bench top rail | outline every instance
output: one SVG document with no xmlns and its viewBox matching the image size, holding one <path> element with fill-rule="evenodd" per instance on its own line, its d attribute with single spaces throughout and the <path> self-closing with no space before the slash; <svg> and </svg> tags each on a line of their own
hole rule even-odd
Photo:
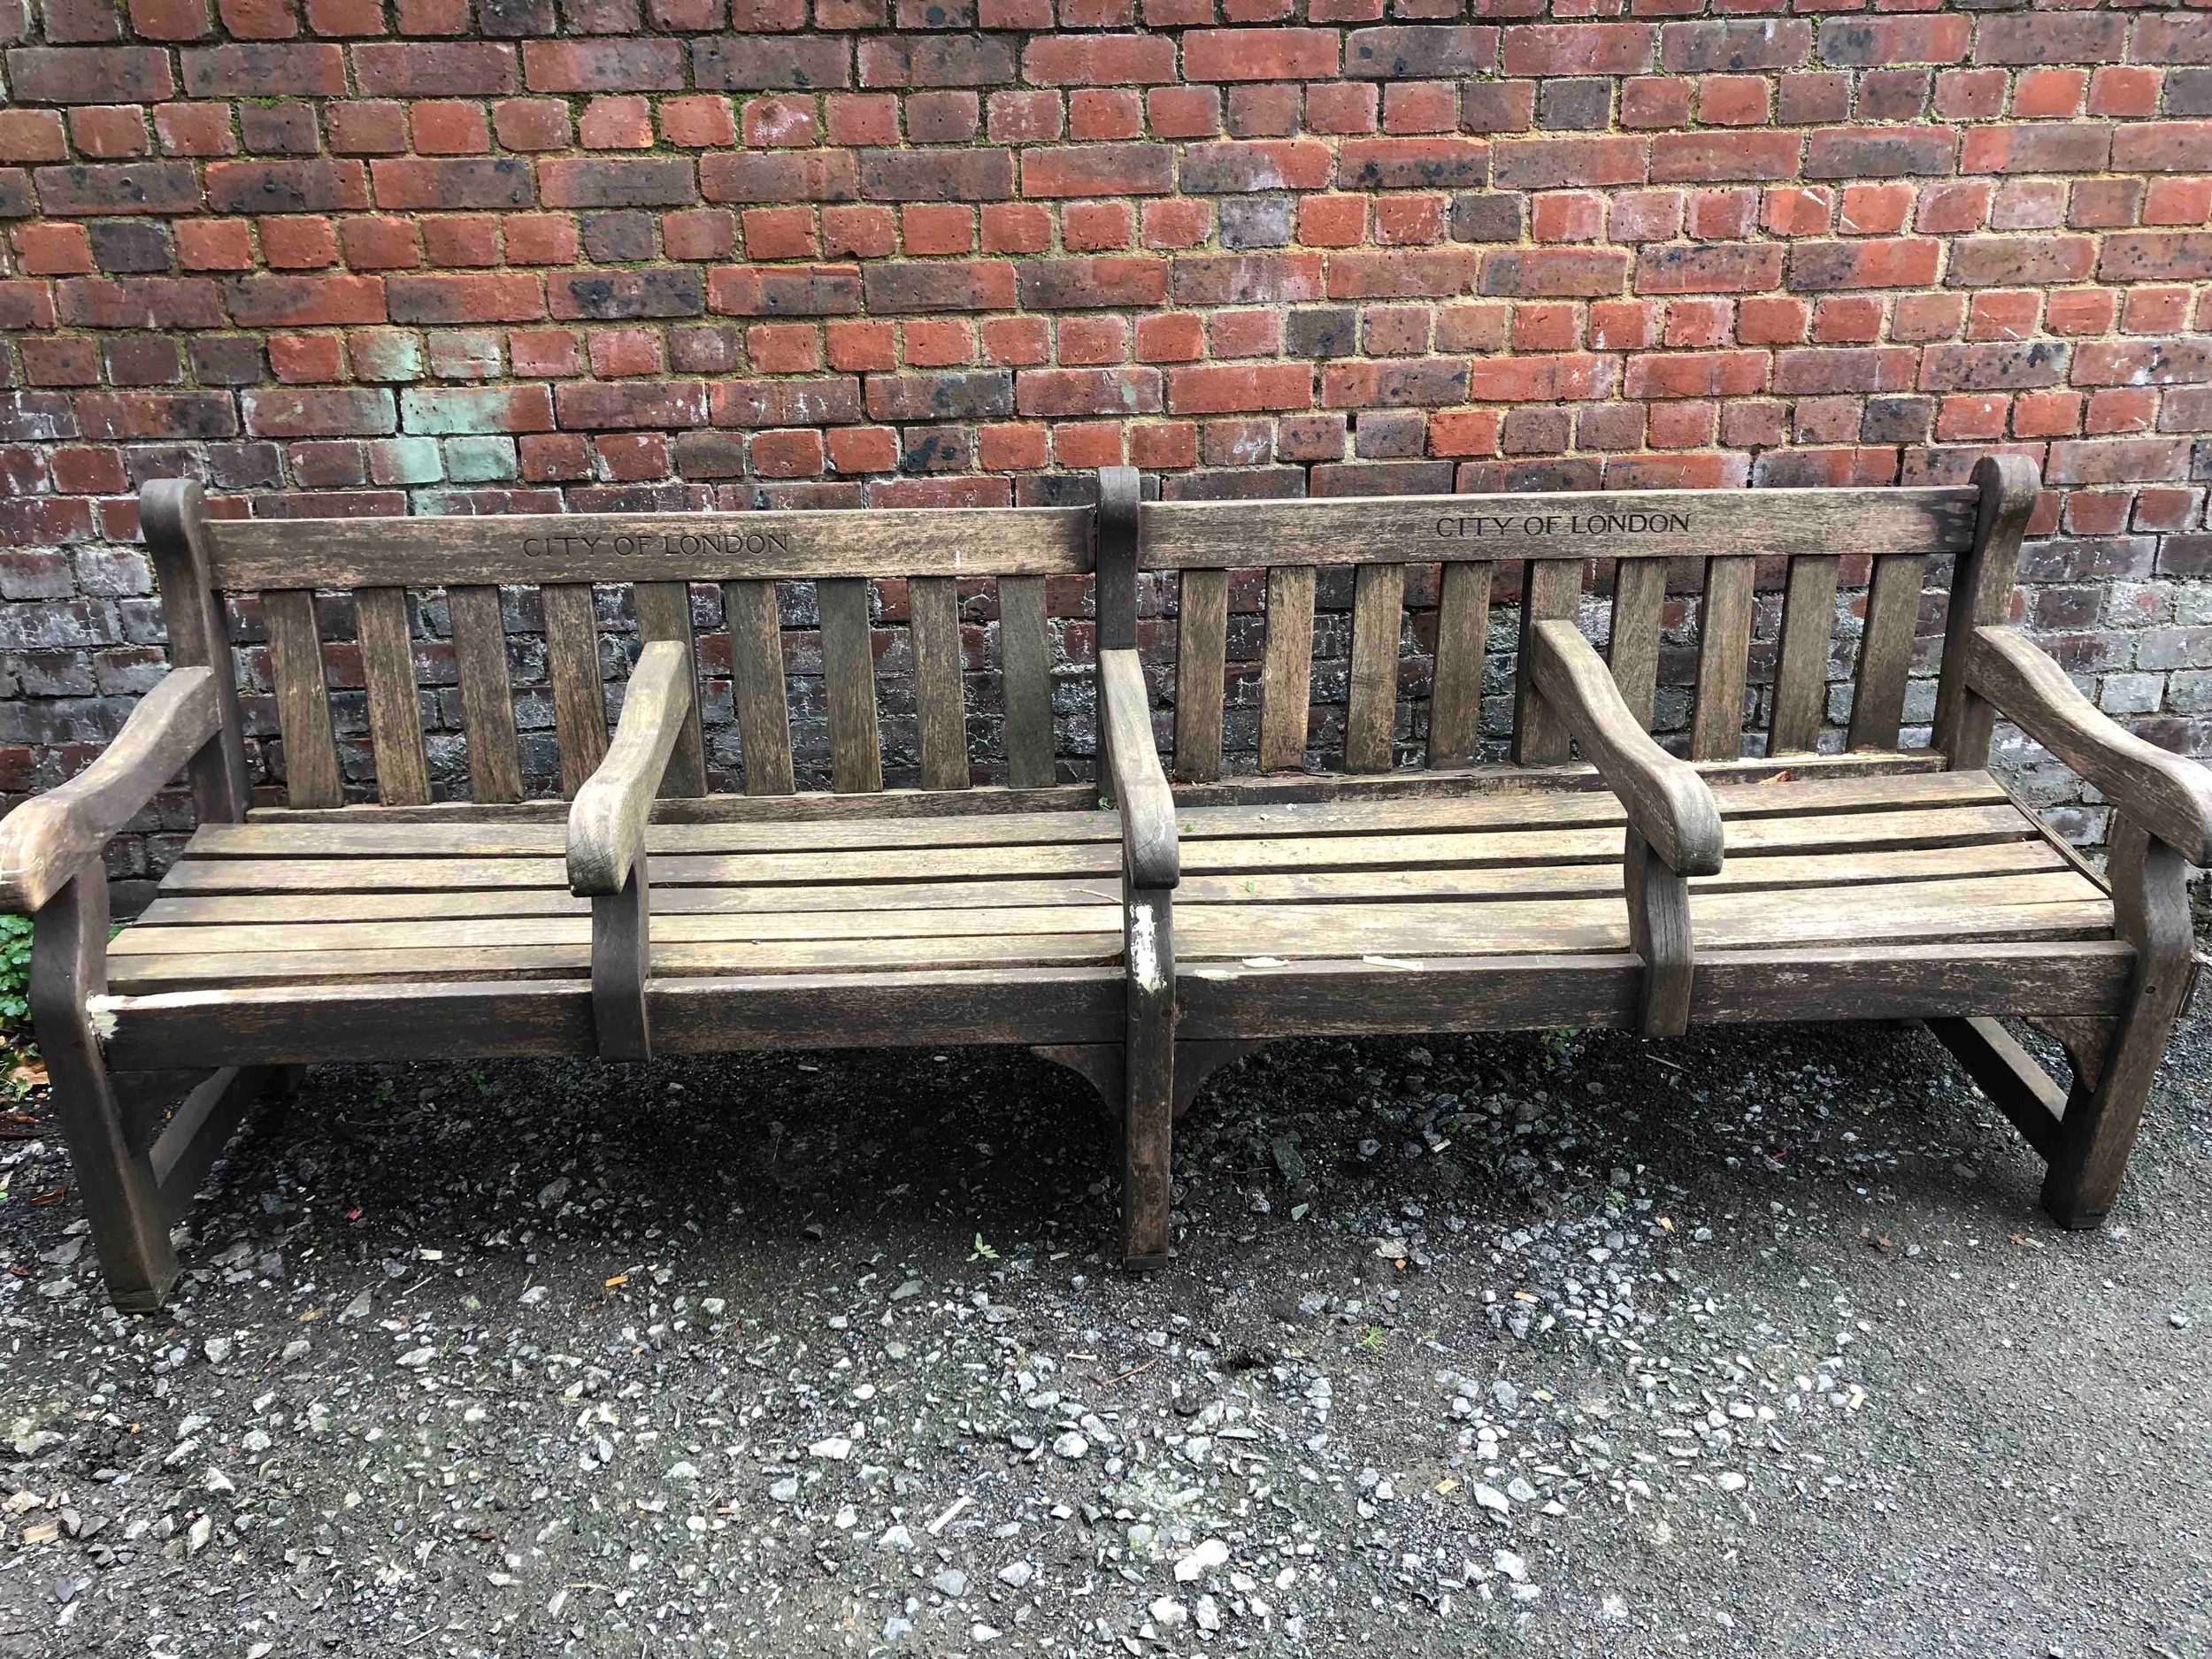
<svg viewBox="0 0 2212 1659">
<path fill-rule="evenodd" d="M 1079 507 L 910 509 L 717 513 L 433 516 L 328 519 L 211 519 L 207 525 L 213 585 L 223 591 L 677 580 L 798 580 L 839 577 L 1071 575 L 1090 568 L 1091 509 Z"/>
<path fill-rule="evenodd" d="M 1957 553 L 1972 543 L 1979 496 L 1970 487 L 1859 488 L 1692 489 L 1207 502 L 1148 502 L 1140 522 L 1140 560 L 1147 569 L 1171 570 L 1537 558 L 1683 558 L 1742 554 L 1782 557 L 1847 551 L 1867 555 Z"/>
</svg>

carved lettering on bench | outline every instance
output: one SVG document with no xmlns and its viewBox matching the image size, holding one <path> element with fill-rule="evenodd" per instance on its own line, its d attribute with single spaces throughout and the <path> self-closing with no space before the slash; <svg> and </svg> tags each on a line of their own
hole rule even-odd
<svg viewBox="0 0 2212 1659">
<path fill-rule="evenodd" d="M 608 555 L 618 558 L 669 557 L 793 555 L 795 550 L 788 534 L 777 528 L 738 531 L 625 532 L 604 534 L 566 533 L 526 535 L 522 541 L 523 557 L 534 559 Z"/>
<path fill-rule="evenodd" d="M 1692 530 L 1691 514 L 1680 511 L 1632 511 L 1611 512 L 1570 512 L 1447 515 L 1437 519 L 1433 533 L 1439 539 L 1500 541 L 1529 538 L 1591 538 L 1631 535 L 1689 535 Z"/>
</svg>

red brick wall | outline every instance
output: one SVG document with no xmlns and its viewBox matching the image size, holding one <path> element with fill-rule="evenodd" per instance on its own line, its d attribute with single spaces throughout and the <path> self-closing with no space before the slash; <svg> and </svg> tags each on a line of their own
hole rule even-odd
<svg viewBox="0 0 2212 1659">
<path fill-rule="evenodd" d="M 1048 501 L 1102 462 L 1133 461 L 1173 495 L 1952 480 L 1993 444 L 2031 454 L 2049 480 L 2025 565 L 2024 615 L 2117 713 L 2162 743 L 2212 751 L 2212 538 L 2204 529 L 2212 440 L 2212 16 L 2185 8 L 1578 0 L 0 0 L 6 95 L 0 124 L 0 791 L 12 798 L 67 773 L 115 726 L 160 657 L 129 491 L 183 469 L 259 514 Z M 2062 820 L 2092 837 L 2101 819 L 2051 783 Z"/>
</svg>

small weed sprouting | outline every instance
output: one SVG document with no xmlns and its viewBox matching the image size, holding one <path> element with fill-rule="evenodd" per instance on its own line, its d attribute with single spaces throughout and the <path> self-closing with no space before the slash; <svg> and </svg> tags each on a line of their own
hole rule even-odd
<svg viewBox="0 0 2212 1659">
<path fill-rule="evenodd" d="M 32 948 L 33 925 L 29 918 L 14 915 L 0 915 L 0 1033 L 19 1029 L 28 1019 L 29 1006 L 27 999 Z"/>
</svg>

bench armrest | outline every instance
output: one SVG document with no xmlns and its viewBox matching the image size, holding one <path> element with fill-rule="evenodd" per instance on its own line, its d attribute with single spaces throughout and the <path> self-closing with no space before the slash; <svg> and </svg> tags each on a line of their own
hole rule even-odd
<svg viewBox="0 0 2212 1659">
<path fill-rule="evenodd" d="M 1985 624 L 1970 635 L 1967 678 L 1970 688 L 2111 800 L 2131 822 L 2197 865 L 2212 864 L 2212 772 L 2130 733 L 2093 705 L 2057 663 L 2017 629 Z"/>
<path fill-rule="evenodd" d="M 101 859 L 109 840 L 150 801 L 222 727 L 214 668 L 203 665 L 171 670 L 143 696 L 111 743 L 90 765 L 67 782 L 20 805 L 0 822 L 0 908 L 28 914 L 38 910 L 73 878 Z"/>
<path fill-rule="evenodd" d="M 1603 662 L 1571 621 L 1538 621 L 1528 630 L 1532 679 L 1540 693 L 1568 726 L 1585 754 L 1622 803 L 1631 824 L 1668 868 L 1681 876 L 1714 874 L 1723 867 L 1723 830 L 1713 792 L 1692 765 L 1669 754 L 1649 735 L 1626 706 Z"/>
<path fill-rule="evenodd" d="M 1107 746 L 1114 790 L 1122 822 L 1125 872 L 1137 888 L 1172 888 L 1180 878 L 1173 798 L 1156 750 L 1139 654 L 1133 649 L 1110 649 L 1100 652 L 1100 685 L 1104 704 Z"/>
<path fill-rule="evenodd" d="M 692 693 L 687 655 L 680 641 L 657 641 L 645 646 L 632 673 L 615 735 L 600 765 L 578 791 L 568 817 L 567 857 L 570 888 L 578 897 L 620 894 L 643 849 L 651 806 L 683 727 Z"/>
</svg>

